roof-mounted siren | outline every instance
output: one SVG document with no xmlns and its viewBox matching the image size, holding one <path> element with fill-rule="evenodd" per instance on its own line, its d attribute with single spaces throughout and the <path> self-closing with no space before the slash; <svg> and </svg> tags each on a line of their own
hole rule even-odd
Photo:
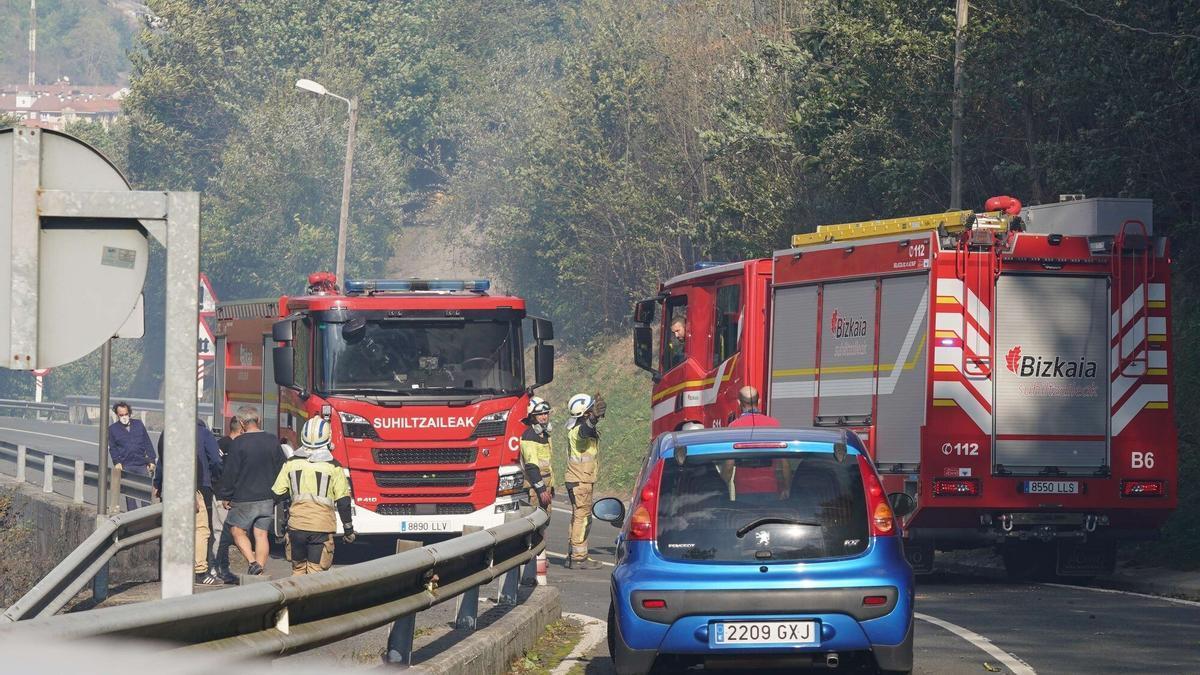
<svg viewBox="0 0 1200 675">
<path fill-rule="evenodd" d="M 308 275 L 307 282 L 307 293 L 311 295 L 321 295 L 336 294 L 338 291 L 336 274 L 329 272 L 316 272 Z"/>
<path fill-rule="evenodd" d="M 490 281 L 481 279 L 475 280 L 457 280 L 423 279 L 415 279 L 347 280 L 345 285 L 347 295 L 370 295 L 390 293 L 417 293 L 422 292 L 445 293 L 461 292 L 486 293 L 490 287 Z"/>
</svg>

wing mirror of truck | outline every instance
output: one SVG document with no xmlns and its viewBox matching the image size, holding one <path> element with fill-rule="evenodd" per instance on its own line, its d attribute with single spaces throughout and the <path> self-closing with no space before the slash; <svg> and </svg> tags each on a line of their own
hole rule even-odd
<svg viewBox="0 0 1200 675">
<path fill-rule="evenodd" d="M 634 314 L 634 322 L 642 324 L 648 324 L 653 323 L 658 303 L 657 299 L 649 299 L 635 303 Z"/>
<path fill-rule="evenodd" d="M 293 367 L 294 347 L 290 346 L 277 346 L 273 348 L 272 353 L 274 376 L 275 383 L 280 387 L 295 388 Z M 278 339 L 277 335 L 273 335 L 274 339 Z"/>
<path fill-rule="evenodd" d="M 915 509 L 916 503 L 913 497 L 907 493 L 897 492 L 888 495 L 888 500 L 896 517 L 903 517 L 912 513 Z"/>
<path fill-rule="evenodd" d="M 291 320 L 285 320 L 274 323 L 272 327 L 272 339 L 276 342 L 281 342 L 290 343 L 293 339 L 293 325 Z"/>
<path fill-rule="evenodd" d="M 594 503 L 591 510 L 593 516 L 598 520 L 608 522 L 617 527 L 622 526 L 625 515 L 625 506 L 618 498 L 602 498 Z"/>
<path fill-rule="evenodd" d="M 552 322 L 546 319 L 537 317 L 530 317 L 532 324 L 534 340 L 538 342 L 553 340 L 554 336 L 553 326 Z"/>
<path fill-rule="evenodd" d="M 538 342 L 534 347 L 535 388 L 548 384 L 553 380 L 554 370 L 554 346 Z"/>
<path fill-rule="evenodd" d="M 653 334 L 651 326 L 647 325 L 638 325 L 634 327 L 634 362 L 636 366 L 653 374 L 658 375 L 653 367 Z"/>
</svg>

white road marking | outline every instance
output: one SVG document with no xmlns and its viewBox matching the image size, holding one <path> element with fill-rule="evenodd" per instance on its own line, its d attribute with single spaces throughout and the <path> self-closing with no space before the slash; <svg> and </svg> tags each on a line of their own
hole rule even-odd
<svg viewBox="0 0 1200 675">
<path fill-rule="evenodd" d="M 968 629 L 932 616 L 918 612 L 914 614 L 914 618 L 933 624 L 953 633 L 986 653 L 1001 663 L 1016 675 L 1036 675 L 1036 671 L 1030 666 L 1018 657 L 1000 649 L 988 639 Z"/>
<path fill-rule="evenodd" d="M 559 508 L 557 507 L 553 507 L 554 511 L 568 515 L 573 515 L 572 511 L 568 509 Z"/>
<path fill-rule="evenodd" d="M 562 617 L 583 623 L 583 634 L 579 642 L 551 673 L 550 675 L 566 675 L 575 665 L 582 665 L 586 668 L 586 655 L 606 638 L 607 622 L 589 616 L 573 613 L 563 613 Z"/>
<path fill-rule="evenodd" d="M 548 556 L 562 559 L 566 559 L 568 556 L 564 554 L 548 551 L 546 553 Z M 607 561 L 596 560 L 601 564 L 610 567 L 615 567 L 615 563 L 605 562 Z"/>
<path fill-rule="evenodd" d="M 98 441 L 90 441 L 76 438 L 21 429 L 0 427 L 0 431 L 9 431 L 43 436 L 80 443 L 87 444 L 94 446 L 98 445 Z"/>
<path fill-rule="evenodd" d="M 1041 585 L 1059 588 L 1125 595 L 1149 599 L 1164 601 L 1187 606 L 1200 607 L 1200 602 L 1164 596 L 1119 590 L 1086 586 L 1078 586 L 1066 584 L 1050 583 L 1042 583 Z"/>
</svg>

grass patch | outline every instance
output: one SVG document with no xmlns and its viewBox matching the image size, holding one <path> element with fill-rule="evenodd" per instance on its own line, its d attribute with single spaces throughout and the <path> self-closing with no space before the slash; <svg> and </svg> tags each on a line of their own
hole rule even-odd
<svg viewBox="0 0 1200 675">
<path fill-rule="evenodd" d="M 545 675 L 552 671 L 571 651 L 582 637 L 582 627 L 577 623 L 563 618 L 549 625 L 531 649 L 513 663 L 509 671 L 509 675 Z"/>
<path fill-rule="evenodd" d="M 566 428 L 567 415 L 566 404 L 575 393 L 602 394 L 608 405 L 606 416 L 600 425 L 601 440 L 599 456 L 600 474 L 597 488 L 599 492 L 627 497 L 647 451 L 650 438 L 650 403 L 651 381 L 649 374 L 633 365 L 631 336 L 604 338 L 589 349 L 562 353 L 556 361 L 554 381 L 537 392 L 552 405 L 553 440 L 555 453 L 553 465 L 560 491 L 565 470 L 567 449 Z"/>
<path fill-rule="evenodd" d="M 53 565 L 53 561 L 35 561 L 33 557 L 33 527 L 22 519 L 20 514 L 14 512 L 11 495 L 4 491 L 0 496 L 0 550 L 4 550 L 4 555 L 0 557 L 0 606 L 8 607 L 31 588 L 47 569 Z"/>
</svg>

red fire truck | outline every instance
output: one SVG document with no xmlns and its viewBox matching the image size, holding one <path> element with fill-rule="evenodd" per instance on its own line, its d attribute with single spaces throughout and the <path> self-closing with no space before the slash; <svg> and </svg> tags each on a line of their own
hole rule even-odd
<svg viewBox="0 0 1200 675">
<path fill-rule="evenodd" d="M 1112 569 L 1116 542 L 1153 537 L 1177 503 L 1177 443 L 1171 370 L 1169 249 L 1165 238 L 1153 235 L 1149 200 L 1079 199 L 1027 208 L 1008 197 L 990 199 L 987 213 L 965 211 L 832 226 L 793 237 L 792 247 L 761 259 L 711 267 L 676 277 L 662 284 L 660 295 L 635 306 L 635 363 L 653 373 L 652 416 L 655 435 L 691 421 L 717 427 L 733 420 L 737 387 L 750 383 L 762 389 L 768 412 L 788 425 L 853 429 L 871 450 L 889 492 L 905 492 L 916 502 L 904 520 L 908 554 L 918 572 L 931 571 L 934 550 L 997 545 L 1011 576 L 1092 575 Z M 682 341 L 672 334 L 672 323 L 683 317 L 686 332 Z M 655 338 L 655 313 L 661 305 L 663 315 Z"/>
<path fill-rule="evenodd" d="M 334 455 L 350 476 L 356 529 L 359 533 L 416 536 L 459 533 L 465 525 L 495 526 L 526 501 L 519 458 L 519 438 L 530 392 L 553 379 L 553 325 L 544 319 L 527 316 L 522 298 L 488 294 L 489 281 L 410 280 L 348 280 L 342 293 L 330 273 L 311 274 L 306 295 L 268 300 L 220 303 L 218 311 L 216 392 L 221 392 L 225 420 L 243 403 L 262 409 L 265 426 L 294 447 L 303 422 L 316 414 L 332 421 Z M 526 334 L 532 335 L 533 378 L 525 379 Z"/>
</svg>

